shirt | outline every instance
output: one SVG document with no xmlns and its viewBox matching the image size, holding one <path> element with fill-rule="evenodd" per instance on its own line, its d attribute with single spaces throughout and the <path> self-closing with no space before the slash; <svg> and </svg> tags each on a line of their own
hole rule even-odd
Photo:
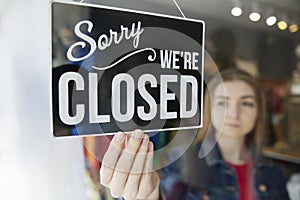
<svg viewBox="0 0 300 200">
<path fill-rule="evenodd" d="M 244 164 L 240 165 L 238 165 L 230 163 L 227 162 L 227 164 L 235 169 L 237 174 L 238 184 L 240 193 L 239 198 L 241 200 L 255 200 L 254 188 L 252 187 L 254 186 L 253 181 L 252 170 L 253 172 L 253 161 L 252 159 L 248 159 L 250 160 Z"/>
</svg>

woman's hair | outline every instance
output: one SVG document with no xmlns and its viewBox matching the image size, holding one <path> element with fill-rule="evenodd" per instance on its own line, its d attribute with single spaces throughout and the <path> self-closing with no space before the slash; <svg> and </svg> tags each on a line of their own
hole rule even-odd
<svg viewBox="0 0 300 200">
<path fill-rule="evenodd" d="M 264 94 L 257 80 L 246 72 L 236 68 L 232 68 L 224 70 L 219 74 L 215 75 L 209 83 L 205 93 L 204 101 L 203 124 L 203 128 L 199 130 L 198 139 L 202 138 L 208 133 L 209 129 L 214 129 L 212 125 L 210 127 L 211 121 L 211 113 L 212 105 L 211 101 L 214 97 L 214 92 L 218 85 L 225 82 L 234 81 L 243 81 L 252 87 L 255 93 L 256 97 L 257 108 L 258 112 L 256 122 L 253 129 L 246 137 L 246 143 L 250 148 L 250 145 L 254 144 L 256 149 L 255 148 L 256 153 L 260 153 L 263 140 L 263 136 L 265 131 L 266 116 L 266 112 L 265 99 Z"/>
</svg>

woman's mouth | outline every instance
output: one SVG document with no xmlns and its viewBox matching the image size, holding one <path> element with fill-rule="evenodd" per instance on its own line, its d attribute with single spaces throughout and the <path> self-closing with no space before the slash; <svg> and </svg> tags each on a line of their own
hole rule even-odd
<svg viewBox="0 0 300 200">
<path fill-rule="evenodd" d="M 238 128 L 241 126 L 239 124 L 235 123 L 226 123 L 226 126 L 234 128 Z"/>
</svg>

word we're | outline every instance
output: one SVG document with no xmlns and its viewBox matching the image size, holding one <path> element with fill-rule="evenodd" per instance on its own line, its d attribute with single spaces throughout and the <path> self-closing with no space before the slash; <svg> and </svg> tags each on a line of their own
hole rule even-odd
<svg viewBox="0 0 300 200">
<path fill-rule="evenodd" d="M 179 51 L 177 50 L 160 50 L 161 66 L 163 68 L 171 69 L 169 68 L 176 69 L 180 69 L 179 60 L 180 57 L 183 58 L 183 69 L 188 70 L 198 70 L 198 66 L 197 66 L 199 54 L 198 52 Z"/>
</svg>

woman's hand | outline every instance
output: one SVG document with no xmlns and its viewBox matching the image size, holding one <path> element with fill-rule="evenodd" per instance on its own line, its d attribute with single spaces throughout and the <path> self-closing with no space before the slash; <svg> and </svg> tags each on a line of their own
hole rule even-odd
<svg viewBox="0 0 300 200">
<path fill-rule="evenodd" d="M 153 171 L 153 144 L 149 141 L 149 137 L 140 130 L 136 130 L 129 134 L 125 134 L 119 131 L 114 137 L 106 153 L 105 153 L 100 171 L 100 183 L 109 188 L 110 188 L 111 195 L 115 198 L 123 197 L 127 200 L 144 199 L 154 200 L 159 198 L 159 182 L 160 180 L 157 172 Z"/>
</svg>

